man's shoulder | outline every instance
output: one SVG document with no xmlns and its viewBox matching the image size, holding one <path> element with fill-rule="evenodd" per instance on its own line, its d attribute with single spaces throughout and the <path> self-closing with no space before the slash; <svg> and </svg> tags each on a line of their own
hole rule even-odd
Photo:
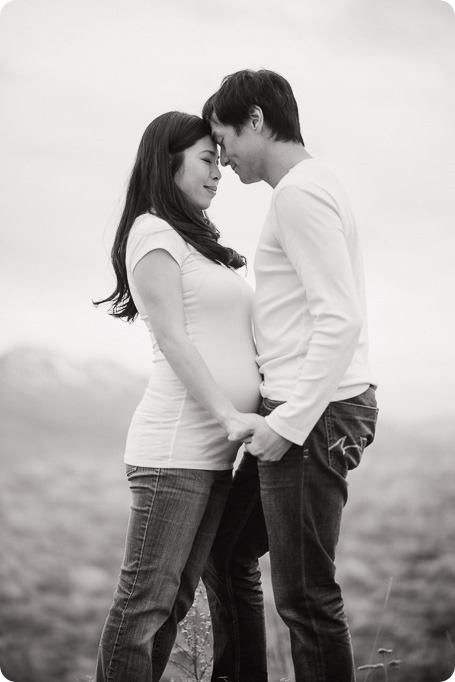
<svg viewBox="0 0 455 682">
<path fill-rule="evenodd" d="M 339 202 L 344 200 L 344 191 L 335 173 L 328 167 L 318 161 L 313 159 L 309 159 L 302 162 L 295 167 L 285 176 L 282 179 L 275 188 L 272 197 L 272 202 L 279 203 L 294 199 L 302 203 L 320 201 L 333 207 L 337 206 Z"/>
<path fill-rule="evenodd" d="M 324 189 L 338 183 L 337 177 L 329 167 L 312 158 L 301 162 L 294 167 L 282 178 L 275 188 L 277 194 L 283 189 L 290 187 L 297 189 L 308 190 L 317 188 Z"/>
</svg>

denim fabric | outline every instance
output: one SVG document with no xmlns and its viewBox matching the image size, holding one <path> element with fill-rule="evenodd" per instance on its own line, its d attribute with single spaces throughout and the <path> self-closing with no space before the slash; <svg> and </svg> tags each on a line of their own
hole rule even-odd
<svg viewBox="0 0 455 682">
<path fill-rule="evenodd" d="M 132 498 L 124 558 L 118 584 L 100 641 L 95 682 L 157 682 L 163 674 L 176 637 L 177 623 L 184 618 L 192 604 L 195 591 L 213 541 L 222 514 L 232 477 L 232 471 L 216 471 L 154 468 L 126 465 Z"/>
<path fill-rule="evenodd" d="M 264 606 L 258 558 L 268 551 L 268 541 L 260 497 L 257 463 L 257 459 L 246 453 L 235 473 L 226 505 L 211 553 L 202 577 L 207 593 L 213 626 L 213 661 L 212 680 L 239 680 L 253 682 L 267 682 L 267 670 Z"/>
<path fill-rule="evenodd" d="M 374 388 L 369 388 L 366 392 L 351 399 L 330 403 L 303 445 L 292 445 L 279 462 L 262 462 L 246 454 L 241 467 L 249 471 L 248 479 L 238 477 L 237 486 L 247 479 L 249 493 L 240 490 L 228 500 L 204 577 L 213 621 L 214 655 L 213 682 L 226 678 L 231 682 L 264 682 L 267 678 L 265 666 L 265 644 L 260 596 L 260 577 L 257 571 L 257 558 L 267 550 L 267 541 L 264 537 L 264 520 L 269 544 L 273 588 L 277 610 L 289 629 L 296 682 L 353 682 L 355 678 L 351 643 L 340 588 L 335 579 L 335 551 L 339 535 L 342 511 L 347 499 L 347 473 L 359 464 L 364 448 L 373 441 L 377 416 Z M 264 399 L 260 413 L 265 416 L 281 403 Z M 229 522 L 229 518 L 240 520 L 241 531 Z M 259 490 L 264 519 L 257 503 Z M 250 500 L 249 504 L 239 508 L 242 499 Z"/>
</svg>

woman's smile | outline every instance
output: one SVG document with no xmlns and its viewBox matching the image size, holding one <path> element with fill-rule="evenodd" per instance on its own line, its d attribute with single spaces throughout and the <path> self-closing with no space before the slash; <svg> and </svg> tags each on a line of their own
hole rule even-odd
<svg viewBox="0 0 455 682">
<path fill-rule="evenodd" d="M 215 195 L 217 191 L 217 187 L 213 185 L 204 185 L 204 187 L 209 193 L 212 197 L 215 196 Z"/>
</svg>

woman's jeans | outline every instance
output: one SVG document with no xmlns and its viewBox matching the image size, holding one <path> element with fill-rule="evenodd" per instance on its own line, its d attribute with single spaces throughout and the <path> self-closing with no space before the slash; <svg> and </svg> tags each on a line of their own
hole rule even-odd
<svg viewBox="0 0 455 682">
<path fill-rule="evenodd" d="M 126 542 L 125 553 L 118 584 L 100 641 L 95 682 L 157 682 L 161 677 L 168 661 L 176 637 L 177 623 L 183 619 L 192 605 L 196 588 L 216 533 L 228 493 L 232 477 L 231 470 L 219 471 L 152 468 L 127 465 L 127 474 L 130 484 L 132 499 Z"/>
<path fill-rule="evenodd" d="M 350 637 L 340 588 L 335 579 L 335 549 L 338 541 L 342 511 L 347 499 L 347 472 L 358 465 L 365 447 L 373 441 L 377 416 L 374 388 L 369 388 L 365 393 L 347 400 L 330 403 L 303 445 L 292 445 L 279 462 L 263 462 L 246 453 L 237 470 L 211 554 L 203 576 L 210 604 L 214 639 L 214 662 L 212 681 L 227 680 L 231 682 L 266 682 L 267 671 L 264 612 L 258 558 L 270 550 L 272 583 L 277 611 L 289 629 L 296 682 L 353 682 L 355 678 Z M 264 399 L 260 413 L 265 416 L 281 403 Z"/>
</svg>

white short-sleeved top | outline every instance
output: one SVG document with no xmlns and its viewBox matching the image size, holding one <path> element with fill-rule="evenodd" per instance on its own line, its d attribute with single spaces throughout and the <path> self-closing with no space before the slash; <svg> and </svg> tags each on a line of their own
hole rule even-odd
<svg viewBox="0 0 455 682">
<path fill-rule="evenodd" d="M 260 376 L 255 359 L 256 352 L 252 331 L 252 313 L 253 291 L 240 274 L 205 257 L 189 244 L 165 221 L 149 213 L 136 218 L 128 239 L 126 254 L 126 263 L 129 288 L 140 317 L 148 327 L 153 345 L 153 370 L 143 397 L 133 416 L 126 443 L 125 462 L 132 465 L 155 467 L 220 470 L 232 468 L 238 446 L 228 441 L 225 430 L 187 391 L 172 369 L 157 343 L 134 279 L 134 268 L 147 253 L 155 249 L 165 249 L 180 266 L 186 332 L 197 348 L 220 389 L 241 412 L 254 412 L 258 409 Z"/>
</svg>

